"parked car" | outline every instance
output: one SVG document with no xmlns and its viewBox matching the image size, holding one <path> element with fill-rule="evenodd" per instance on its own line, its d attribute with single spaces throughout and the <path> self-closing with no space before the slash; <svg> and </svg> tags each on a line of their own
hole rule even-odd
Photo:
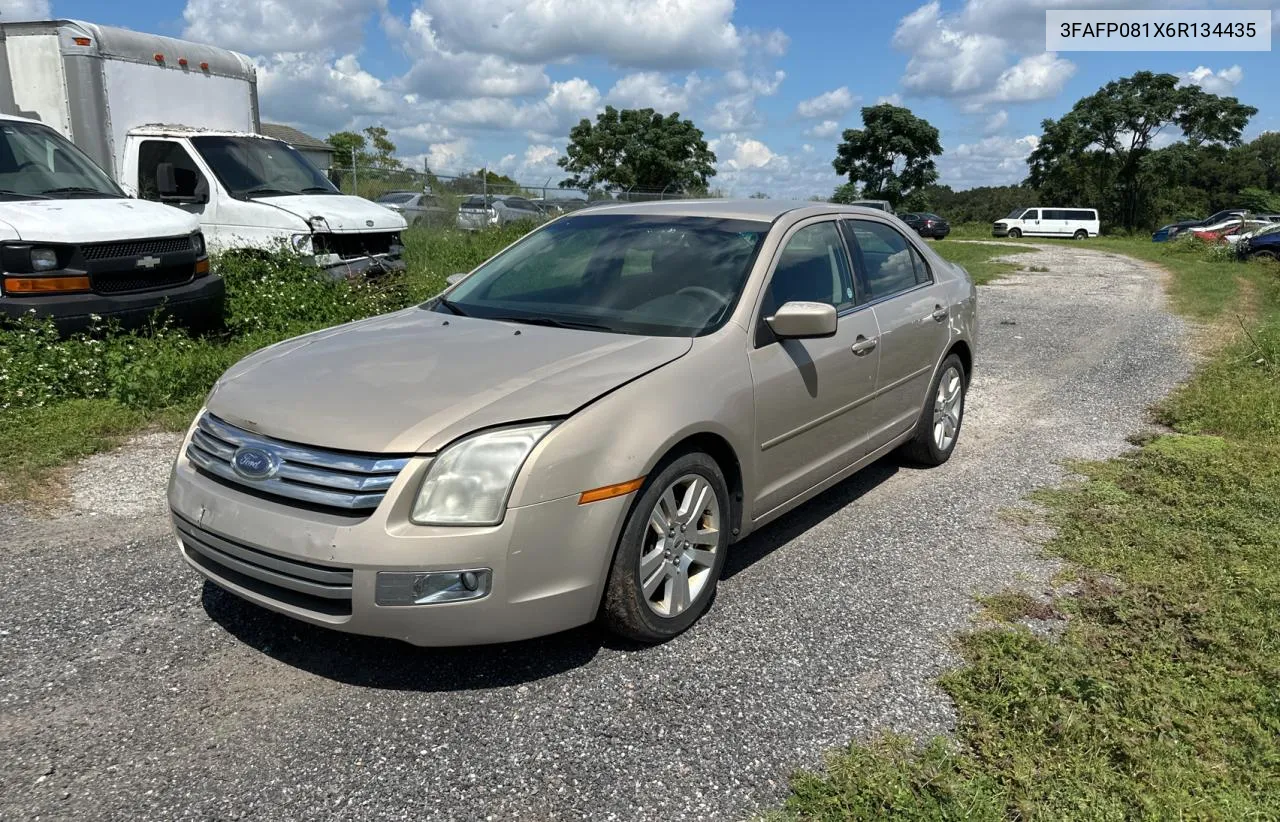
<svg viewBox="0 0 1280 822">
<path fill-rule="evenodd" d="M 171 206 L 129 198 L 85 153 L 49 126 L 31 119 L 0 115 L 0 322 L 30 315 L 50 319 L 63 335 L 89 328 L 94 316 L 127 327 L 144 326 L 159 311 L 197 330 L 222 325 L 225 284 L 211 266 L 197 217 Z"/>
<path fill-rule="evenodd" d="M 1152 240 L 1156 242 L 1168 241 L 1187 231 L 1210 226 L 1227 221 L 1232 217 L 1247 215 L 1247 209 L 1228 209 L 1216 213 L 1206 218 L 1195 220 L 1185 220 L 1170 224 L 1162 227 L 1153 234 Z"/>
<path fill-rule="evenodd" d="M 379 198 L 374 202 L 403 216 L 408 226 L 444 225 L 451 215 L 450 210 L 441 204 L 437 196 L 421 192 L 409 191 L 391 191 Z"/>
<path fill-rule="evenodd" d="M 936 214 L 910 212 L 898 216 L 921 236 L 926 238 L 943 239 L 950 233 L 950 227 L 948 222 Z"/>
<path fill-rule="evenodd" d="M 245 600 L 316 625 L 430 646 L 500 642 L 555 632 L 595 620 L 636 641 L 662 641 L 690 627 L 709 606 L 730 545 L 896 449 L 924 466 L 948 460 L 959 438 L 973 358 L 978 294 L 965 269 L 945 260 L 890 216 L 832 204 L 747 200 L 598 205 L 539 227 L 422 305 L 284 341 L 242 360 L 219 379 L 184 439 L 170 478 L 168 500 L 182 558 L 206 578 Z"/>
<path fill-rule="evenodd" d="M 460 205 L 457 217 L 457 227 L 466 230 L 475 230 L 490 226 L 499 226 L 522 221 L 543 221 L 547 215 L 527 198 L 514 195 L 470 195 Z"/>
<path fill-rule="evenodd" d="M 992 236 L 1016 238 L 1024 236 L 1085 238 L 1098 236 L 1101 227 L 1096 209 L 1060 208 L 1016 208 L 1005 218 L 993 224 Z"/>
<path fill-rule="evenodd" d="M 1280 260 L 1280 223 L 1273 223 L 1270 227 L 1261 229 L 1246 237 L 1242 237 L 1235 247 L 1237 253 L 1241 258 L 1254 259 Z"/>
<path fill-rule="evenodd" d="M 1247 218 L 1242 215 L 1234 215 L 1214 224 L 1186 230 L 1194 237 L 1206 242 L 1223 242 L 1236 235 L 1250 232 L 1269 225 L 1268 222 Z"/>
<path fill-rule="evenodd" d="M 884 211 L 889 213 L 893 213 L 893 209 L 889 201 L 885 200 L 859 200 L 849 203 L 849 205 L 866 208 L 870 208 Z"/>
</svg>

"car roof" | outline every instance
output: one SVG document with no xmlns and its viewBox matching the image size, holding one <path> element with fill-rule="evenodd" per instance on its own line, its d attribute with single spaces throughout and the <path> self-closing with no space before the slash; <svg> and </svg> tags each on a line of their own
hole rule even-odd
<svg viewBox="0 0 1280 822">
<path fill-rule="evenodd" d="M 654 216 L 695 217 L 765 221 L 771 222 L 784 215 L 793 212 L 809 212 L 795 216 L 808 216 L 829 213 L 884 217 L 887 213 L 878 209 L 813 201 L 759 199 L 704 199 L 700 200 L 668 200 L 637 203 L 616 203 L 604 202 L 593 204 L 592 212 L 597 214 L 603 212 Z"/>
</svg>

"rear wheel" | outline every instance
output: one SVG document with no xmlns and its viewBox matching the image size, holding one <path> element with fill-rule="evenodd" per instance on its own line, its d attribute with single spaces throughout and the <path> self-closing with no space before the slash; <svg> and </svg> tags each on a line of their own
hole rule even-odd
<svg viewBox="0 0 1280 822">
<path fill-rule="evenodd" d="M 1015 239 L 1021 238 L 1022 234 L 1021 230 L 1017 228 L 1013 228 L 1008 231 L 1008 237 Z"/>
<path fill-rule="evenodd" d="M 902 453 L 911 462 L 925 466 L 937 466 L 946 462 L 950 457 L 958 440 L 963 418 L 965 394 L 967 387 L 964 366 L 957 355 L 951 354 L 944 360 L 932 385 L 917 425 L 914 437 L 903 446 Z"/>
<path fill-rule="evenodd" d="M 1274 250 L 1260 250 L 1252 253 L 1251 256 L 1255 259 L 1259 259 L 1269 261 L 1276 261 L 1280 260 L 1280 256 Z"/>
<path fill-rule="evenodd" d="M 727 552 L 730 508 L 726 483 L 718 465 L 708 454 L 696 452 L 679 456 L 651 477 L 633 508 L 622 531 L 607 585 L 601 616 L 608 629 L 629 639 L 649 643 L 665 641 L 686 630 L 705 613 L 715 590 Z"/>
<path fill-rule="evenodd" d="M 1082 229 L 1076 231 L 1073 236 L 1074 240 L 1082 240 L 1088 238 L 1088 232 Z"/>
</svg>

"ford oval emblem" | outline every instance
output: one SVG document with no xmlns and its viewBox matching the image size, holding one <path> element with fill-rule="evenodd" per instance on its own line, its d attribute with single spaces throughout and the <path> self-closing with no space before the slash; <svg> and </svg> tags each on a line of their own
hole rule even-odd
<svg viewBox="0 0 1280 822">
<path fill-rule="evenodd" d="M 373 227 L 374 225 L 374 221 L 370 220 L 366 220 L 366 226 L 369 227 Z"/>
<path fill-rule="evenodd" d="M 280 462 L 276 455 L 262 448 L 247 446 L 238 449 L 233 455 L 231 461 L 232 466 L 236 473 L 245 478 L 252 480 L 264 480 L 274 475 L 279 468 Z"/>
</svg>

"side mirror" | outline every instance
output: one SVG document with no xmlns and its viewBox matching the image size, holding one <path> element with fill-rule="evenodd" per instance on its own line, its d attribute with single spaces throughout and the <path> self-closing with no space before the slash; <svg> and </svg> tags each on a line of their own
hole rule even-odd
<svg viewBox="0 0 1280 822">
<path fill-rule="evenodd" d="M 832 336 L 836 333 L 838 325 L 836 308 L 828 303 L 791 301 L 779 307 L 772 317 L 765 318 L 767 323 L 776 336 L 785 339 L 819 338 Z"/>
<path fill-rule="evenodd" d="M 459 282 L 468 275 L 465 273 L 455 273 L 447 277 L 446 280 L 447 285 L 451 286 Z"/>
</svg>

